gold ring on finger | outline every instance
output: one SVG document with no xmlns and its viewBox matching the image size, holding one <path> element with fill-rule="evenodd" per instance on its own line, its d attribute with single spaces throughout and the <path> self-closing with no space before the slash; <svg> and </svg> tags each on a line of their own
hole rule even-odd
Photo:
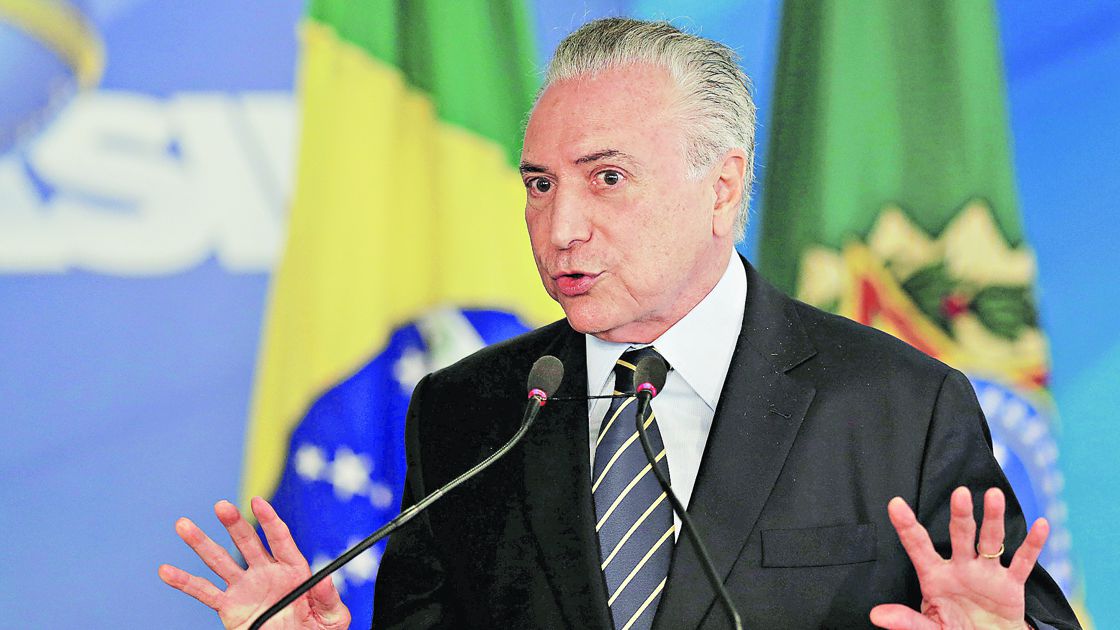
<svg viewBox="0 0 1120 630">
<path fill-rule="evenodd" d="M 1003 554 L 1005 550 L 1005 546 L 1002 542 L 998 551 L 993 554 L 989 554 L 981 552 L 978 543 L 976 549 L 978 556 L 987 559 L 999 559 Z"/>
</svg>

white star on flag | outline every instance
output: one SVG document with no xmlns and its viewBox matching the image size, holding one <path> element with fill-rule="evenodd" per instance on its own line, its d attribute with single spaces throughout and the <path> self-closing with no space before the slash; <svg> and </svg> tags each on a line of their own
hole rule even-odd
<svg viewBox="0 0 1120 630">
<path fill-rule="evenodd" d="M 369 457 L 365 455 L 358 455 L 346 447 L 339 447 L 335 452 L 334 459 L 330 466 L 330 481 L 333 487 L 335 495 L 341 500 L 348 500 L 355 495 L 365 495 L 370 482 L 370 475 L 372 471 L 372 464 Z"/>
<path fill-rule="evenodd" d="M 299 447 L 294 456 L 294 465 L 297 473 L 304 479 L 310 481 L 314 481 L 320 479 L 324 470 L 327 465 L 326 459 L 322 449 L 310 444 L 304 444 Z"/>
<path fill-rule="evenodd" d="M 404 393 L 410 395 L 420 380 L 430 371 L 427 357 L 425 353 L 414 347 L 407 347 L 395 363 L 393 369 L 394 375 Z"/>
<path fill-rule="evenodd" d="M 369 490 L 371 504 L 375 507 L 381 509 L 385 509 L 393 505 L 394 501 L 394 497 L 391 489 L 384 484 L 375 482 L 371 486 Z"/>
<path fill-rule="evenodd" d="M 1006 466 L 1008 458 L 1008 450 L 1001 442 L 993 442 L 992 448 L 994 456 L 1001 467 Z"/>
</svg>

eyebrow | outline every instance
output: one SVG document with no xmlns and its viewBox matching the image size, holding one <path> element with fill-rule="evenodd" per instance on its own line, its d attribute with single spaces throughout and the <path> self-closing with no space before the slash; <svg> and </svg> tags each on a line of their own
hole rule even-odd
<svg viewBox="0 0 1120 630">
<path fill-rule="evenodd" d="M 542 165 L 534 164 L 523 160 L 520 164 L 519 170 L 521 174 L 534 173 L 542 173 L 551 175 L 552 173 L 548 168 Z"/>
<path fill-rule="evenodd" d="M 607 148 L 577 158 L 573 163 L 580 165 L 598 161 L 604 159 L 617 157 L 635 163 L 639 163 L 634 157 L 620 150 Z M 522 161 L 519 167 L 520 174 L 537 173 L 541 173 L 550 175 L 554 174 L 548 167 L 530 162 Z"/>
<path fill-rule="evenodd" d="M 634 157 L 620 150 L 608 148 L 585 155 L 575 160 L 575 164 L 584 164 L 601 160 L 606 158 L 619 157 L 634 162 L 638 162 Z"/>
</svg>

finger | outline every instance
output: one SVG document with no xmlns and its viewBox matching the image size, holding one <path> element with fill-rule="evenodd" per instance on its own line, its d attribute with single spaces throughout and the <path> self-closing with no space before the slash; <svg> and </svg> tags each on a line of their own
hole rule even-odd
<svg viewBox="0 0 1120 630">
<path fill-rule="evenodd" d="M 924 630 L 938 628 L 935 624 L 916 611 L 900 604 L 884 604 L 873 607 L 870 613 L 870 620 L 876 626 L 893 630 Z"/>
<path fill-rule="evenodd" d="M 952 558 L 957 559 L 974 559 L 977 555 L 975 547 L 976 539 L 976 525 L 974 517 L 971 493 L 967 488 L 962 486 L 953 491 L 950 501 L 951 515 L 949 527 L 952 549 Z"/>
<path fill-rule="evenodd" d="M 888 515 L 905 550 L 919 575 L 923 574 L 928 570 L 944 561 L 934 548 L 926 530 L 917 520 L 911 509 L 901 497 L 896 497 L 888 503 Z"/>
<path fill-rule="evenodd" d="M 256 516 L 264 532 L 273 555 L 279 561 L 292 565 L 306 567 L 307 561 L 299 550 L 291 536 L 289 529 L 284 521 L 278 517 L 273 507 L 261 497 L 254 497 L 251 501 L 251 509 Z"/>
<path fill-rule="evenodd" d="M 991 488 L 984 494 L 984 517 L 981 525 L 977 552 L 985 554 L 997 554 L 1004 543 L 1004 521 L 1005 499 L 1001 490 L 997 488 Z"/>
<path fill-rule="evenodd" d="M 1048 521 L 1044 518 L 1039 518 L 1032 525 L 1023 543 L 1016 552 L 1009 567 L 1009 573 L 1011 577 L 1021 583 L 1025 583 L 1029 576 L 1041 552 L 1050 531 Z"/>
<path fill-rule="evenodd" d="M 242 517 L 236 506 L 229 502 L 223 500 L 215 504 L 215 513 L 227 530 L 234 543 L 249 565 L 261 564 L 271 561 L 255 531 Z"/>
<path fill-rule="evenodd" d="M 228 584 L 232 582 L 243 570 L 240 566 L 225 549 L 214 542 L 196 525 L 186 517 L 176 520 L 175 529 L 180 538 L 202 559 L 204 563 Z"/>
<path fill-rule="evenodd" d="M 194 598 L 211 609 L 218 610 L 224 593 L 207 580 L 193 575 L 170 565 L 164 564 L 159 567 L 158 574 L 162 581 Z"/>
</svg>

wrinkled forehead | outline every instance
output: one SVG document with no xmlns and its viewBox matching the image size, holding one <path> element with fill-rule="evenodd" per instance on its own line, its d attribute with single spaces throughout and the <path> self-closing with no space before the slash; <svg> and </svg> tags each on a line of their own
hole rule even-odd
<svg viewBox="0 0 1120 630">
<path fill-rule="evenodd" d="M 662 136 L 680 126 L 679 89 L 667 70 L 656 66 L 628 65 L 611 67 L 595 73 L 560 79 L 547 86 L 540 94 L 527 123 L 523 154 L 547 148 L 600 142 L 611 139 L 632 140 Z"/>
</svg>

